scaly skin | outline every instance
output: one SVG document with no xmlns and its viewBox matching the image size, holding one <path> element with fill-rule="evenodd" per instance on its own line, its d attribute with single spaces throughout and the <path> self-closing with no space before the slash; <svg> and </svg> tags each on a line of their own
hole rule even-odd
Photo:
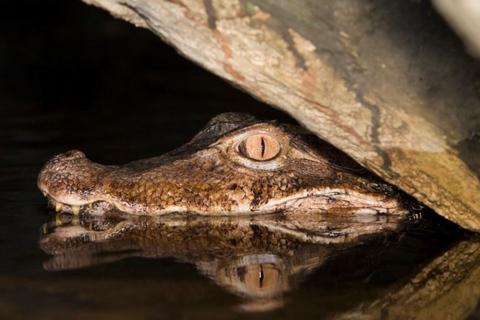
<svg viewBox="0 0 480 320">
<path fill-rule="evenodd" d="M 114 210 L 141 215 L 157 215 L 175 212 L 189 212 L 208 215 L 253 214 L 292 211 L 313 211 L 333 213 L 347 213 L 370 214 L 374 213 L 401 214 L 409 211 L 399 191 L 365 170 L 345 154 L 301 128 L 269 122 L 261 122 L 250 116 L 243 114 L 227 113 L 214 118 L 188 143 L 173 151 L 158 157 L 136 161 L 122 166 L 104 166 L 88 160 L 82 152 L 74 150 L 54 157 L 47 162 L 38 177 L 38 187 L 48 197 L 50 205 L 60 211 L 77 213 L 81 211 L 99 214 Z M 255 134 L 267 135 L 279 143 L 280 152 L 270 160 L 251 160 L 242 150 L 245 140 Z"/>
</svg>

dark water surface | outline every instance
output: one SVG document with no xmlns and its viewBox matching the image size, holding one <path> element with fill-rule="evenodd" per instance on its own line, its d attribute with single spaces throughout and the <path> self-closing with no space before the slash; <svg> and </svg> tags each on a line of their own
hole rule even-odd
<svg viewBox="0 0 480 320">
<path fill-rule="evenodd" d="M 128 251 L 124 242 L 107 248 L 99 244 L 79 252 L 60 246 L 61 256 L 52 257 L 39 248 L 38 240 L 45 236 L 44 223 L 56 219 L 36 186 L 36 177 L 43 164 L 53 155 L 72 149 L 81 149 L 93 161 L 108 164 L 119 164 L 164 153 L 187 141 L 213 116 L 226 111 L 247 111 L 261 118 L 291 121 L 288 117 L 256 101 L 179 57 L 151 34 L 114 19 L 99 10 L 75 1 L 17 1 L 0 12 L 0 216 L 0 319 L 138 319 L 315 318 L 366 319 L 389 318 L 475 318 L 480 291 L 480 248 L 475 241 L 448 229 L 435 224 L 427 230 L 384 235 L 341 250 L 333 250 L 331 246 L 308 245 L 296 240 L 275 238 L 258 231 L 250 243 L 236 242 L 227 237 L 213 245 L 198 238 L 182 238 L 182 229 L 162 229 L 171 234 L 179 234 L 173 242 L 140 246 L 130 240 Z M 89 228 L 89 223 L 77 221 L 62 224 L 62 217 L 57 217 L 58 227 Z"/>
</svg>

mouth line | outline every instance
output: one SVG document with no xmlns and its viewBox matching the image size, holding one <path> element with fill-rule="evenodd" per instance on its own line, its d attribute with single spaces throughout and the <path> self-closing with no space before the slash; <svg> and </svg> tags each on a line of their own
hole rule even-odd
<svg viewBox="0 0 480 320">
<path fill-rule="evenodd" d="M 342 189 L 329 189 L 321 191 L 307 191 L 277 200 L 271 199 L 260 208 L 253 209 L 248 206 L 243 206 L 245 210 L 238 210 L 230 212 L 208 212 L 201 210 L 190 209 L 186 207 L 173 206 L 160 209 L 155 212 L 146 210 L 139 210 L 136 212 L 126 209 L 124 205 L 119 204 L 101 199 L 86 201 L 81 205 L 73 204 L 54 198 L 47 191 L 42 191 L 47 200 L 49 206 L 57 212 L 63 212 L 78 215 L 82 212 L 94 214 L 103 214 L 109 211 L 117 211 L 123 213 L 135 215 L 162 215 L 174 213 L 189 212 L 202 215 L 209 215 L 213 216 L 224 215 L 233 215 L 258 214 L 282 211 L 288 212 L 291 209 L 295 210 L 302 200 L 308 201 L 309 198 L 315 199 L 319 198 L 327 202 L 332 199 L 344 201 L 351 204 L 350 209 L 354 209 L 351 213 L 362 214 L 387 214 L 408 211 L 404 208 L 393 198 L 386 196 L 382 199 L 354 194 L 349 193 Z M 326 212 L 329 205 L 325 204 Z M 335 204 L 333 204 L 331 209 L 335 209 Z"/>
</svg>

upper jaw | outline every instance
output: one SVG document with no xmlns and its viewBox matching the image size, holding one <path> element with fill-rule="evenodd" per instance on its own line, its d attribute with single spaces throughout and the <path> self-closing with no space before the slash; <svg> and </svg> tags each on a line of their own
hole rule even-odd
<svg viewBox="0 0 480 320">
<path fill-rule="evenodd" d="M 157 215 L 175 212 L 189 212 L 207 215 L 226 215 L 259 214 L 300 209 L 305 210 L 312 208 L 319 211 L 336 210 L 335 203 L 352 204 L 347 212 L 356 213 L 401 213 L 406 212 L 397 196 L 389 198 L 384 194 L 366 193 L 355 193 L 341 188 L 313 187 L 309 190 L 295 193 L 288 197 L 282 197 L 278 199 L 271 199 L 259 206 L 252 206 L 251 201 L 248 197 L 241 202 L 238 207 L 229 212 L 220 206 L 209 208 L 211 211 L 196 208 L 194 204 L 186 204 L 181 207 L 177 206 L 170 206 L 164 207 L 156 203 L 129 203 L 103 192 L 103 182 L 111 177 L 109 174 L 115 172 L 115 167 L 102 166 L 94 163 L 87 159 L 83 153 L 74 151 L 55 156 L 44 167 L 38 176 L 38 186 L 48 199 L 49 205 L 57 211 L 77 214 L 81 212 L 88 212 L 100 214 L 110 211 L 119 211 L 134 214 Z M 202 151 L 202 155 L 215 155 L 218 151 L 213 148 Z M 330 201 L 335 205 L 329 205 Z"/>
</svg>

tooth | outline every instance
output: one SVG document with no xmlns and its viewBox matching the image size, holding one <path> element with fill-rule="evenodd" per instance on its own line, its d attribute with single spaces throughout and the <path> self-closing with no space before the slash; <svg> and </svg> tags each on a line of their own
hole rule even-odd
<svg viewBox="0 0 480 320">
<path fill-rule="evenodd" d="M 62 225 L 61 215 L 63 214 L 59 213 L 55 215 L 55 226 L 57 226 L 57 227 Z"/>
<path fill-rule="evenodd" d="M 48 231 L 47 226 L 47 224 L 44 224 L 42 228 L 42 231 L 44 235 L 46 235 Z"/>
<path fill-rule="evenodd" d="M 74 215 L 78 215 L 80 211 L 80 206 L 78 206 L 72 205 L 71 208 Z"/>
<path fill-rule="evenodd" d="M 47 197 L 47 193 L 48 192 L 44 191 L 43 192 L 44 197 Z"/>
<path fill-rule="evenodd" d="M 91 203 L 89 203 L 88 206 L 89 209 L 92 209 L 93 208 L 93 204 Z"/>
<path fill-rule="evenodd" d="M 56 202 L 55 205 L 55 211 L 58 212 L 62 209 L 62 205 L 63 207 L 62 203 L 58 202 Z"/>
</svg>

